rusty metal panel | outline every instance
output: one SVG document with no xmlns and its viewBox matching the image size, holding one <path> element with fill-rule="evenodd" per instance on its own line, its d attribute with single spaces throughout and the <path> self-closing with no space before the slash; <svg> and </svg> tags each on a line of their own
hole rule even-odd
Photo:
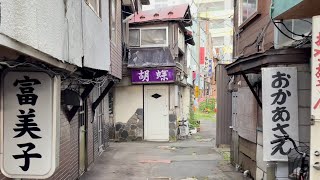
<svg viewBox="0 0 320 180">
<path fill-rule="evenodd" d="M 232 94 L 228 89 L 229 77 L 225 69 L 225 65 L 221 64 L 218 64 L 216 68 L 217 91 L 217 119 L 216 144 L 219 148 L 220 145 L 230 145 L 231 143 L 231 131 L 230 127 L 232 124 Z"/>
</svg>

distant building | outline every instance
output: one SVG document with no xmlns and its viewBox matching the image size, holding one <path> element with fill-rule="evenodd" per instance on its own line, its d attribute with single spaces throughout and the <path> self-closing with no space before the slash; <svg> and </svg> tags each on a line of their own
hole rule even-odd
<svg viewBox="0 0 320 180">
<path fill-rule="evenodd" d="M 184 5 L 170 6 L 156 10 L 143 11 L 134 15 L 129 22 L 129 40 L 127 45 L 129 49 L 128 55 L 125 59 L 123 80 L 115 87 L 115 107 L 114 111 L 115 127 L 115 141 L 136 141 L 140 140 L 159 141 L 168 141 L 176 140 L 177 132 L 177 127 L 176 123 L 180 120 L 189 118 L 191 94 L 191 88 L 187 82 L 188 75 L 187 62 L 187 48 L 189 44 L 194 45 L 193 33 L 185 28 L 192 25 L 190 9 L 189 4 L 182 4 Z"/>
<path fill-rule="evenodd" d="M 208 23 L 211 36 L 211 40 L 213 49 L 212 50 L 215 58 L 217 58 L 221 61 L 219 63 L 232 63 L 233 41 L 233 25 L 232 21 L 233 17 L 233 0 L 198 0 L 196 1 L 198 9 L 198 16 L 202 21 L 202 27 L 205 27 L 205 24 Z"/>
</svg>

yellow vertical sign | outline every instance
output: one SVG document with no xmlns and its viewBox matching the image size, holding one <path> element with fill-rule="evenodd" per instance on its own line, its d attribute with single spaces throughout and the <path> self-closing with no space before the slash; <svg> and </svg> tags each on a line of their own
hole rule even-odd
<svg viewBox="0 0 320 180">
<path fill-rule="evenodd" d="M 195 89 L 194 94 L 196 98 L 198 98 L 200 93 L 199 90 L 199 86 L 196 86 Z"/>
</svg>

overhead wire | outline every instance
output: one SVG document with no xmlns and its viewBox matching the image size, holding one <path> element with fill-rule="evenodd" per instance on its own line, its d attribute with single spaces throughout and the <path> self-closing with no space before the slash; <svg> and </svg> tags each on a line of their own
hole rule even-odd
<svg viewBox="0 0 320 180">
<path fill-rule="evenodd" d="M 285 33 L 280 29 L 272 18 L 271 19 L 271 20 L 276 28 L 277 28 L 279 32 L 288 38 L 295 41 L 298 40 L 291 37 Z"/>
<path fill-rule="evenodd" d="M 282 22 L 276 22 L 274 23 L 278 23 L 282 24 L 285 29 L 292 34 L 297 36 L 304 37 L 312 37 L 309 35 L 307 36 L 303 34 L 298 34 L 292 31 L 281 21 Z"/>
</svg>

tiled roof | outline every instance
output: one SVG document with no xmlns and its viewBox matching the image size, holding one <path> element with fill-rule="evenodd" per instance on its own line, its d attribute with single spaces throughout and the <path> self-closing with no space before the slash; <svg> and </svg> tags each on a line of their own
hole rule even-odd
<svg viewBox="0 0 320 180">
<path fill-rule="evenodd" d="M 183 20 L 185 25 L 189 26 L 192 25 L 190 10 L 189 4 L 181 4 L 183 5 L 170 6 L 153 10 L 141 11 L 135 14 L 131 20 L 130 19 L 129 23 L 134 24 L 150 22 L 157 21 L 179 21 Z"/>
</svg>

